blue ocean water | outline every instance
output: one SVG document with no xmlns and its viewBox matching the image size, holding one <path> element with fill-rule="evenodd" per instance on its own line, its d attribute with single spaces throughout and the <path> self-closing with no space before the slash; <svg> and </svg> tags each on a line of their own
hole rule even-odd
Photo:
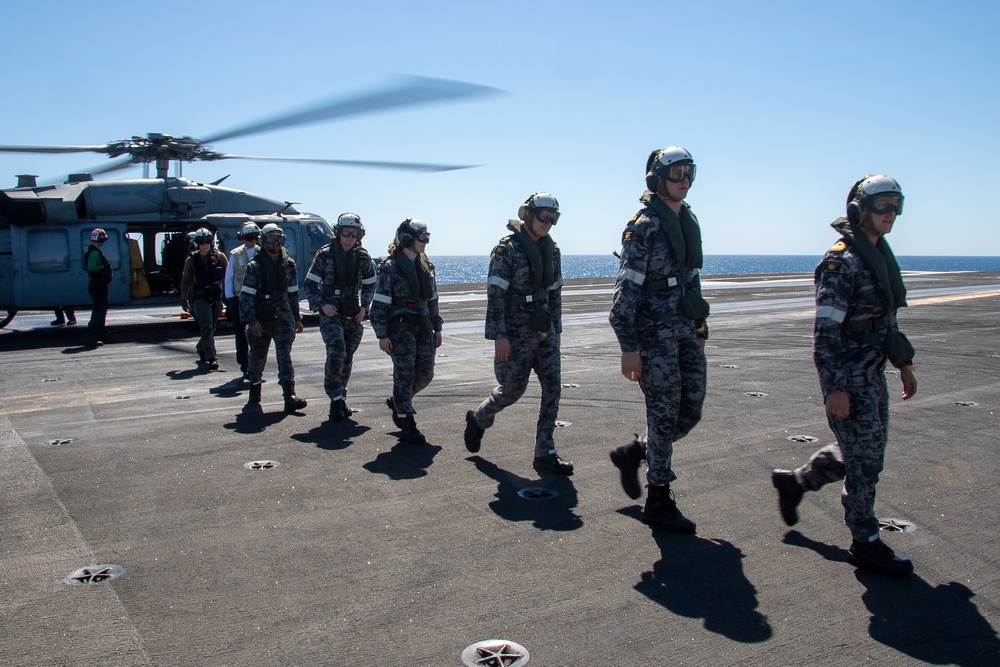
<svg viewBox="0 0 1000 667">
<path fill-rule="evenodd" d="M 818 255 L 706 255 L 702 275 L 794 273 L 811 273 L 822 257 Z M 1000 257 L 934 256 L 898 256 L 897 260 L 903 270 L 918 271 L 961 271 L 1000 272 Z M 487 277 L 489 256 L 431 256 L 431 260 L 436 265 L 438 284 L 476 283 L 485 282 Z M 562 255 L 563 279 L 582 278 L 614 278 L 618 269 L 618 259 L 612 255 Z"/>
</svg>

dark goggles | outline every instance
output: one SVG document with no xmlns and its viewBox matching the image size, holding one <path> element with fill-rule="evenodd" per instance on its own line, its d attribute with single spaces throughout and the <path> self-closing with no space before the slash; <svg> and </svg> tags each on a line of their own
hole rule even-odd
<svg viewBox="0 0 1000 667">
<path fill-rule="evenodd" d="M 211 237 L 200 236 L 195 238 L 194 240 L 197 245 L 206 244 L 211 245 L 212 241 Z"/>
<path fill-rule="evenodd" d="M 268 245 L 275 244 L 281 246 L 285 245 L 286 238 L 283 232 L 270 232 L 263 236 L 263 243 Z"/>
<path fill-rule="evenodd" d="M 876 194 L 866 198 L 865 204 L 871 212 L 878 215 L 882 215 L 894 211 L 897 215 L 901 215 L 903 211 L 903 196 L 899 194 Z"/>
<path fill-rule="evenodd" d="M 551 209 L 538 209 L 535 213 L 535 219 L 544 224 L 556 225 L 560 217 L 560 213 Z"/>
<path fill-rule="evenodd" d="M 697 168 L 695 164 L 691 163 L 684 163 L 682 164 L 674 164 L 660 170 L 660 174 L 668 181 L 675 183 L 681 183 L 686 177 L 691 184 L 695 180 Z"/>
<path fill-rule="evenodd" d="M 427 226 L 424 222 L 414 221 L 409 223 L 408 227 L 414 239 L 423 243 L 428 243 L 430 239 L 430 234 L 427 230 Z"/>
<path fill-rule="evenodd" d="M 348 228 L 344 228 L 339 231 L 338 234 L 340 237 L 353 238 L 358 238 L 360 234 L 357 230 Z"/>
</svg>

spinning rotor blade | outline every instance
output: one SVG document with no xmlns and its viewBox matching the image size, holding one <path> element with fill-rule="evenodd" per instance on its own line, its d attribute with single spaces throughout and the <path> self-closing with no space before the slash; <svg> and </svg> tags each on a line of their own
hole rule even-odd
<svg viewBox="0 0 1000 667">
<path fill-rule="evenodd" d="M 215 159 L 239 159 L 323 164 L 337 166 L 376 168 L 424 172 L 439 172 L 474 168 L 480 165 L 449 165 L 422 163 L 331 159 L 271 157 L 259 156 L 249 156 L 226 154 L 219 154 Z"/>
<path fill-rule="evenodd" d="M 88 173 L 92 175 L 97 175 L 128 168 L 136 164 L 131 158 L 126 157 L 118 161 L 88 170 L 87 170 L 82 173 Z"/>
<path fill-rule="evenodd" d="M 109 146 L 103 145 L 101 146 L 0 146 L 0 152 L 27 153 L 64 153 L 93 152 L 100 153 L 107 152 Z"/>
<path fill-rule="evenodd" d="M 230 130 L 203 139 L 203 143 L 210 144 L 223 140 L 312 123 L 368 114 L 390 109 L 500 92 L 497 88 L 451 80 L 406 76 L 400 84 L 359 96 L 329 101 L 316 106 Z"/>
</svg>

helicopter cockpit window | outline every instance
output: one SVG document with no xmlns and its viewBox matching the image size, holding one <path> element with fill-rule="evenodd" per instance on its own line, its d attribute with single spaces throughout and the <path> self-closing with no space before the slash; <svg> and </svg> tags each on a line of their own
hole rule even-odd
<svg viewBox="0 0 1000 667">
<path fill-rule="evenodd" d="M 296 237 L 298 229 L 292 225 L 287 225 L 282 228 L 286 238 L 285 246 L 290 257 L 298 262 L 297 256 L 298 252 L 298 246 Z M 302 271 L 302 268 L 297 270 Z"/>
<path fill-rule="evenodd" d="M 70 260 L 68 234 L 66 230 L 30 230 L 27 237 L 28 263 L 29 271 L 35 273 L 61 272 L 70 270 Z"/>
<path fill-rule="evenodd" d="M 121 237 L 119 231 L 114 229 L 107 229 L 108 240 L 102 245 L 101 250 L 108 259 L 115 271 L 119 270 L 122 265 L 121 244 Z M 84 251 L 90 243 L 90 229 L 86 229 L 81 232 L 81 247 Z"/>
<path fill-rule="evenodd" d="M 305 224 L 306 232 L 309 239 L 309 251 L 311 256 L 315 255 L 319 249 L 330 242 L 330 230 L 328 226 L 315 222 L 309 222 Z"/>
</svg>

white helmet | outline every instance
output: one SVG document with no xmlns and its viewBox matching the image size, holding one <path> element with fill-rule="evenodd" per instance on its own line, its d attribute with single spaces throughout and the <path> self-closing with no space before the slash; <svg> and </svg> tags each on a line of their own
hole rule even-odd
<svg viewBox="0 0 1000 667">
<path fill-rule="evenodd" d="M 270 223 L 261 228 L 261 241 L 263 245 L 269 245 L 277 243 L 280 246 L 284 246 L 286 238 L 284 232 L 278 224 L 274 223 Z"/>
<path fill-rule="evenodd" d="M 848 197 L 847 211 L 849 220 L 856 224 L 860 217 L 860 211 L 859 206 L 869 209 L 873 213 L 881 215 L 894 210 L 898 216 L 902 214 L 904 198 L 901 187 L 895 179 L 884 175 L 868 175 L 853 186 Z"/>
<path fill-rule="evenodd" d="M 676 146 L 672 146 L 659 150 L 653 151 L 647 160 L 646 171 L 647 188 L 655 193 L 659 185 L 659 179 L 663 178 L 669 181 L 677 183 L 682 182 L 684 178 L 689 178 L 692 184 L 695 180 L 697 168 L 690 152 L 683 148 Z M 690 164 L 690 169 L 683 169 L 679 178 L 671 176 L 672 166 Z"/>
<path fill-rule="evenodd" d="M 207 242 L 210 246 L 213 242 L 214 235 L 208 228 L 200 228 L 192 233 L 192 239 L 195 246 L 198 246 L 202 243 Z"/>
<path fill-rule="evenodd" d="M 261 231 L 257 224 L 253 222 L 247 222 L 241 226 L 237 233 L 237 238 L 240 240 L 244 240 L 247 238 L 259 238 L 261 234 Z"/>
<path fill-rule="evenodd" d="M 550 194 L 546 192 L 539 191 L 532 194 L 518 209 L 518 215 L 519 219 L 525 222 L 529 221 L 530 217 L 534 215 L 537 210 L 542 209 L 552 210 L 557 221 L 559 216 L 559 204 L 556 198 Z"/>
<path fill-rule="evenodd" d="M 346 212 L 339 216 L 333 230 L 334 237 L 339 237 L 342 230 L 349 229 L 353 229 L 357 232 L 356 243 L 360 243 L 365 234 L 365 230 L 361 220 L 360 216 L 354 213 Z"/>
</svg>

